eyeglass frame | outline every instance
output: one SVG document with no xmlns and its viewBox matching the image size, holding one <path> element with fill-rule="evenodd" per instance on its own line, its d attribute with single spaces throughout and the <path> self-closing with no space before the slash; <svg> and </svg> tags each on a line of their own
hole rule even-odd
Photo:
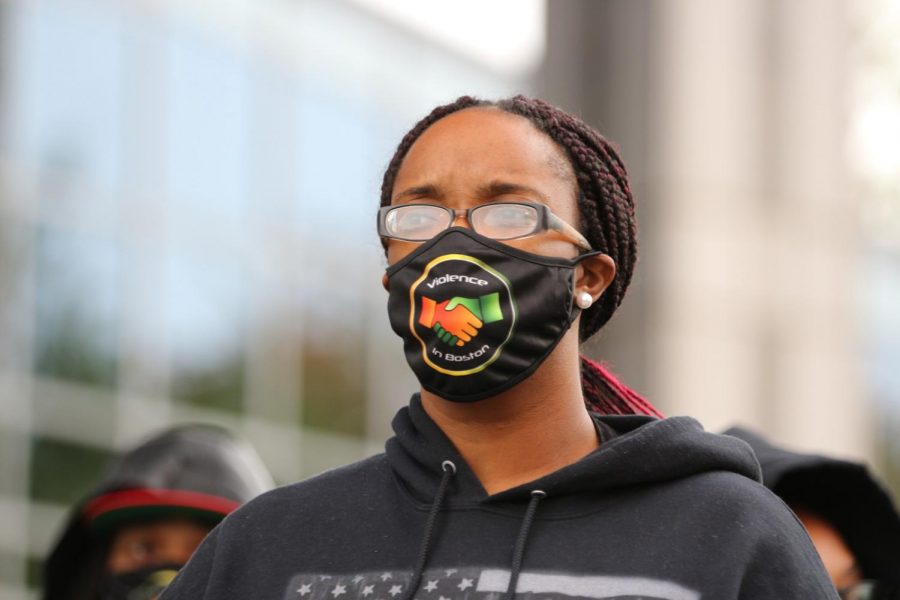
<svg viewBox="0 0 900 600">
<path fill-rule="evenodd" d="M 384 206 L 379 209 L 377 223 L 378 233 L 381 237 L 403 241 L 420 243 L 428 240 L 405 238 L 387 233 L 385 225 L 387 214 L 393 210 L 409 206 L 425 206 L 438 208 L 450 213 L 451 217 L 447 226 L 441 232 L 451 228 L 459 216 L 465 216 L 468 223 L 472 226 L 471 212 L 488 206 L 507 205 L 522 205 L 531 207 L 537 210 L 539 217 L 534 230 L 526 234 L 505 238 L 490 238 L 502 241 L 526 238 L 547 231 L 555 231 L 565 236 L 577 246 L 588 253 L 594 250 L 586 238 L 574 227 L 553 213 L 547 205 L 528 201 L 511 201 L 509 202 L 493 202 L 462 209 L 452 208 L 438 204 L 420 203 L 410 203 Z"/>
</svg>

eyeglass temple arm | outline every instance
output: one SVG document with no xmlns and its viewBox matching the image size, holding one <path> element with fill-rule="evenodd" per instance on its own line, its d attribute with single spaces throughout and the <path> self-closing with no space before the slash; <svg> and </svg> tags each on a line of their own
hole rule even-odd
<svg viewBox="0 0 900 600">
<path fill-rule="evenodd" d="M 561 233 L 568 237 L 582 249 L 588 251 L 593 251 L 592 247 L 586 238 L 572 226 L 548 210 L 548 226 L 552 229 Z"/>
</svg>

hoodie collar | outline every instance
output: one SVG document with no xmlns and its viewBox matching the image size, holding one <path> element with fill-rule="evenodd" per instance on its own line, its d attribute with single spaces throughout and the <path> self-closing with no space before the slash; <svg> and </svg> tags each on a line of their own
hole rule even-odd
<svg viewBox="0 0 900 600">
<path fill-rule="evenodd" d="M 451 460 L 458 469 L 447 495 L 446 506 L 498 505 L 527 503 L 534 488 L 545 491 L 549 499 L 559 499 L 585 492 L 599 492 L 678 479 L 708 471 L 731 471 L 760 482 L 759 466 L 749 445 L 737 439 L 705 432 L 697 421 L 688 417 L 674 417 L 662 420 L 647 416 L 593 416 L 616 430 L 620 435 L 578 461 L 536 480 L 490 496 L 449 439 L 425 412 L 418 394 L 414 394 L 408 406 L 398 412 L 392 423 L 395 434 L 386 444 L 387 458 L 399 481 L 418 502 L 428 503 L 434 495 L 442 475 L 442 461 Z"/>
</svg>

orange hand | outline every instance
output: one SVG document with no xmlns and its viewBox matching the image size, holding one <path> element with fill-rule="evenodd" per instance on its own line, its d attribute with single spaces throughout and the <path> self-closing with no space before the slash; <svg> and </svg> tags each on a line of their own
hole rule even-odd
<svg viewBox="0 0 900 600">
<path fill-rule="evenodd" d="M 456 343 L 457 346 L 461 346 L 466 342 L 471 341 L 472 337 L 477 335 L 478 331 L 483 325 L 482 320 L 477 317 L 467 308 L 463 305 L 459 304 L 449 311 L 446 308 L 449 301 L 445 301 L 435 305 L 434 317 L 434 321 L 439 324 L 448 332 L 459 339 Z"/>
<path fill-rule="evenodd" d="M 422 297 L 422 310 L 418 320 L 421 325 L 433 329 L 443 341 L 451 345 L 462 346 L 473 338 L 483 325 L 483 321 L 477 316 L 463 303 L 448 301 L 437 303 L 428 297 Z M 446 308 L 452 303 L 452 308 Z"/>
</svg>

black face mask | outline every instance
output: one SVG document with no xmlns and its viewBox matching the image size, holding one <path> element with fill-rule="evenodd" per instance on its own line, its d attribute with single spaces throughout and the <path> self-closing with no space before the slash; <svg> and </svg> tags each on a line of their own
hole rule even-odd
<svg viewBox="0 0 900 600">
<path fill-rule="evenodd" d="M 583 255 L 574 260 L 542 256 L 522 251 L 464 228 L 454 227 L 439 234 L 387 269 L 389 288 L 388 311 L 392 328 L 404 341 L 405 356 L 423 388 L 447 400 L 469 402 L 491 397 L 512 387 L 533 373 L 556 346 L 575 318 L 578 310 L 573 301 L 574 270 L 579 261 L 596 253 Z"/>
<path fill-rule="evenodd" d="M 165 565 L 156 565 L 129 572 L 112 575 L 107 575 L 102 585 L 102 592 L 99 597 L 103 600 L 155 600 L 171 582 L 179 570 L 184 565 L 167 564 Z"/>
</svg>

